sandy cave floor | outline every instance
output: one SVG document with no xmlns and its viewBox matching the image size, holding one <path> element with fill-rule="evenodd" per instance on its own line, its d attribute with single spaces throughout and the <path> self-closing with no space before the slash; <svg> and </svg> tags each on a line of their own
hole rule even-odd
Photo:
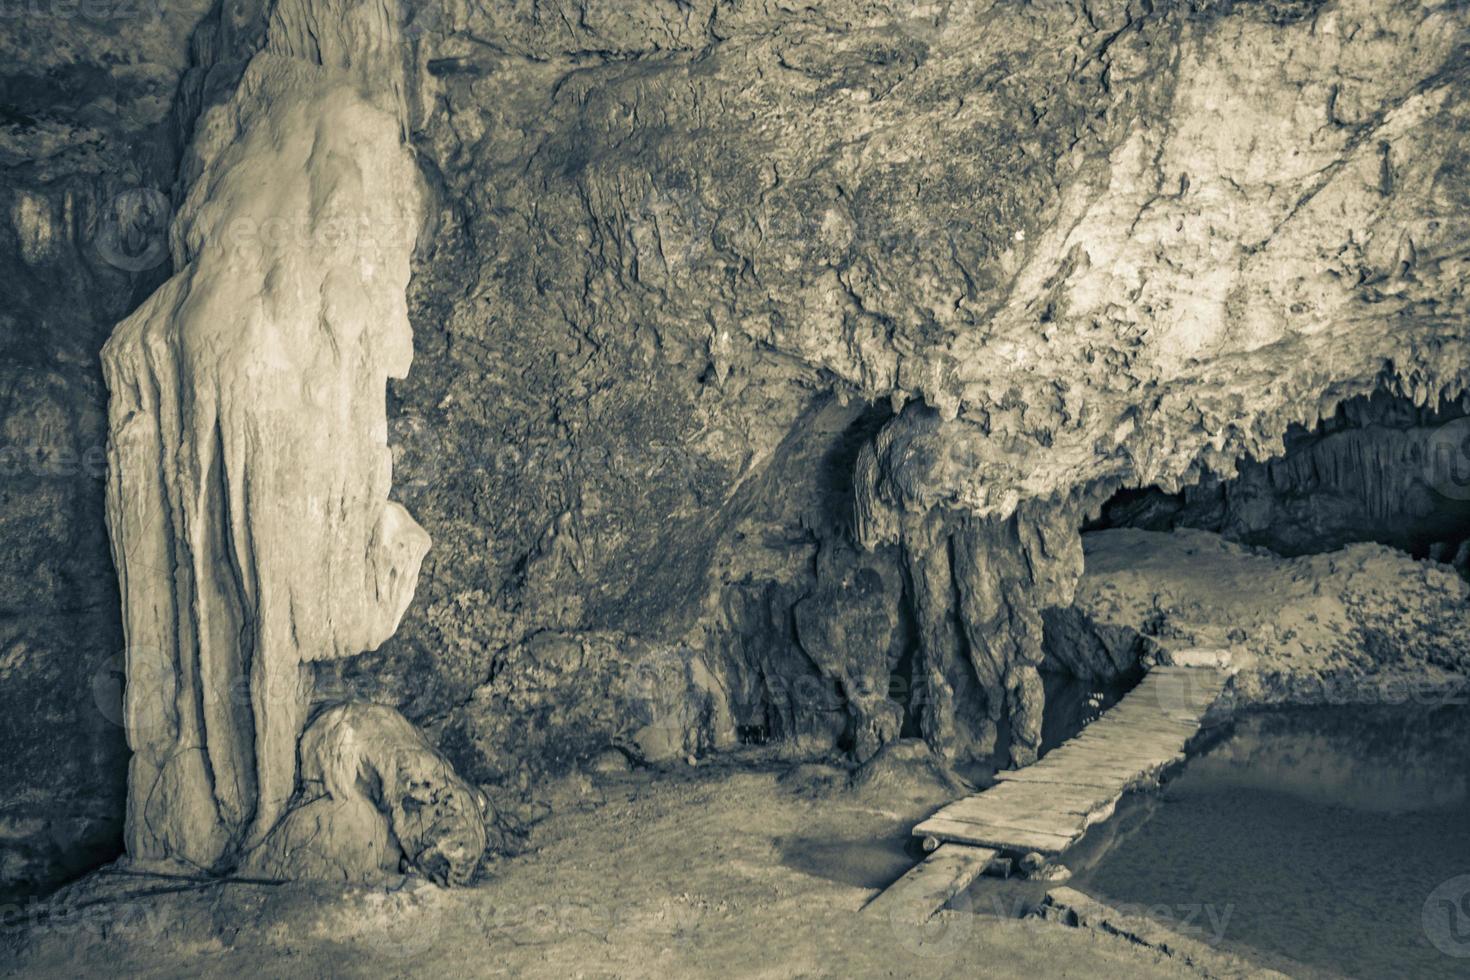
<svg viewBox="0 0 1470 980">
<path fill-rule="evenodd" d="M 471 889 L 447 890 L 413 879 L 397 890 L 241 883 L 197 885 L 112 873 L 94 875 L 44 904 L 11 907 L 1 948 L 5 976 L 296 977 L 337 976 L 683 977 L 990 976 L 999 977 L 1190 976 L 1184 967 L 1123 939 L 1054 924 L 945 911 L 920 933 L 856 914 L 880 883 L 895 878 L 914 863 L 905 850 L 907 829 L 950 795 L 940 785 L 903 773 L 855 791 L 845 787 L 836 768 L 727 762 L 687 769 L 575 776 L 557 785 L 552 814 L 531 828 L 523 854 L 493 862 Z M 66 916 L 47 918 L 59 901 L 72 909 Z"/>
</svg>

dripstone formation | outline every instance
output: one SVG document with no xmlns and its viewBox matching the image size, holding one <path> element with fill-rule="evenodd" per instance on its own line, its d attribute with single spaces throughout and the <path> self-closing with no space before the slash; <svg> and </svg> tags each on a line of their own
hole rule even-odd
<svg viewBox="0 0 1470 980">
<path fill-rule="evenodd" d="M 187 194 L 171 229 L 176 273 L 115 331 L 102 356 L 111 399 L 107 515 L 121 588 L 128 653 L 125 713 L 131 750 L 126 847 L 134 861 L 169 861 L 216 872 L 245 864 L 278 876 L 360 879 L 398 870 L 399 849 L 413 866 L 445 882 L 467 881 L 484 847 L 483 806 L 430 745 L 391 708 L 348 705 L 327 710 L 303 736 L 313 695 L 308 663 L 357 655 L 391 636 L 410 600 L 429 538 L 400 504 L 387 499 L 392 470 L 384 402 L 386 380 L 408 372 L 413 343 L 404 300 L 411 251 L 422 222 L 420 178 L 402 138 L 403 110 L 393 8 L 287 1 L 273 7 L 263 46 L 246 65 L 232 96 L 204 112 L 186 163 Z"/>
</svg>

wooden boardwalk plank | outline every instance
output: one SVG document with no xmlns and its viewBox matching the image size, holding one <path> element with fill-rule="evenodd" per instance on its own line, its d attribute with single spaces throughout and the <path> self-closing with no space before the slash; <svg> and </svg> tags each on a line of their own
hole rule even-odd
<svg viewBox="0 0 1470 980">
<path fill-rule="evenodd" d="M 978 824 L 937 817 L 930 818 L 917 826 L 913 832 L 919 836 L 933 836 L 945 842 L 957 842 L 1010 850 L 1035 851 L 1045 854 L 1058 854 L 1072 844 L 1076 837 L 1027 830 L 1005 826 Z"/>
<path fill-rule="evenodd" d="M 1052 750 L 1036 764 L 1014 773 L 998 773 L 995 786 L 945 806 L 915 828 L 914 834 L 1007 851 L 1034 850 L 1051 856 L 1066 850 L 1091 824 L 1110 816 L 1123 793 L 1184 758 L 1184 750 L 1228 680 L 1227 672 L 1211 667 L 1162 666 L 1154 668 L 1122 701 L 1076 737 Z"/>
<path fill-rule="evenodd" d="M 1085 813 L 1059 813 L 1053 810 L 1041 809 L 1028 814 L 1011 811 L 988 811 L 981 808 L 946 807 L 934 816 L 946 820 L 982 826 L 1009 827 L 1028 832 L 1067 837 L 1075 834 L 1083 828 Z"/>
<path fill-rule="evenodd" d="M 1132 761 L 1118 762 L 1096 758 L 1087 753 L 1055 750 L 1053 754 L 1048 755 L 1048 764 L 1038 770 L 1044 773 L 1070 773 L 1082 776 L 1106 777 L 1113 782 L 1120 778 L 1124 778 L 1135 771 Z"/>
<path fill-rule="evenodd" d="M 914 925 L 921 924 L 971 884 L 997 856 L 996 850 L 957 843 L 946 843 L 934 851 L 922 862 L 864 906 L 863 914 L 884 917 L 891 921 Z"/>
<path fill-rule="evenodd" d="M 1117 774 L 1129 774 L 1151 766 L 1165 764 L 1182 753 L 1178 750 L 1170 751 L 1169 748 L 1156 747 L 1151 751 L 1119 747 L 1115 749 L 1105 746 L 1072 747 L 1058 760 L 1058 764 L 1095 764 L 1110 772 Z"/>
<path fill-rule="evenodd" d="M 1011 798 L 999 803 L 988 799 L 982 800 L 973 796 L 948 805 L 936 814 L 957 819 L 977 819 L 990 822 L 1012 822 L 1034 818 L 1038 812 L 1054 814 L 1061 818 L 1084 818 L 1103 807 L 1111 799 L 1111 791 L 1096 789 L 1088 795 L 1077 794 L 1062 796 L 1041 792 Z M 1029 784 L 1039 790 L 1044 788 L 1036 784 Z"/>
<path fill-rule="evenodd" d="M 1073 771 L 1069 771 L 1068 767 L 1058 766 L 1042 768 L 1033 766 L 1022 769 L 996 772 L 995 777 L 1001 784 L 1013 782 L 1032 782 L 1067 787 L 1086 788 L 1110 788 L 1117 781 L 1109 776 L 1079 767 Z"/>
<path fill-rule="evenodd" d="M 986 790 L 950 803 L 914 828 L 914 833 L 942 842 L 930 857 L 867 905 L 864 912 L 921 923 L 967 887 L 1003 852 L 1035 851 L 1052 858 L 1063 853 L 1083 835 L 1089 826 L 1110 816 L 1125 791 L 1152 780 L 1167 767 L 1183 759 L 1185 749 L 1225 685 L 1229 674 L 1212 666 L 1159 666 L 1151 670 L 1132 692 L 1079 735 L 1051 751 L 1035 764 L 1018 771 L 997 773 L 997 782 Z"/>
<path fill-rule="evenodd" d="M 1048 785 L 1019 783 L 1002 783 L 985 792 L 986 803 L 1001 808 L 1034 808 L 1040 803 L 1060 811 L 1084 814 L 1096 808 L 1099 802 L 1110 794 L 1112 787 L 1073 787 L 1057 784 Z M 955 803 L 976 801 L 977 796 Z"/>
<path fill-rule="evenodd" d="M 1144 704 L 1123 706 L 1117 718 L 1117 724 L 1128 724 L 1165 730 L 1188 729 L 1196 725 L 1200 719 L 1200 711 L 1162 709 Z"/>
<path fill-rule="evenodd" d="M 1111 746 L 1104 744 L 1093 744 L 1085 746 L 1069 747 L 1062 752 L 1055 765 L 1081 766 L 1091 764 L 1099 766 L 1106 771 L 1125 774 L 1137 771 L 1147 766 L 1164 762 L 1180 754 L 1180 750 L 1173 746 L 1150 746 L 1146 748 L 1126 745 Z"/>
<path fill-rule="evenodd" d="M 1097 765 L 1110 772 L 1126 774 L 1142 770 L 1148 767 L 1167 763 L 1182 754 L 1182 750 L 1168 751 L 1171 748 L 1157 747 L 1157 751 L 1125 750 L 1112 751 L 1107 747 L 1073 749 L 1058 760 L 1058 764 Z"/>
</svg>

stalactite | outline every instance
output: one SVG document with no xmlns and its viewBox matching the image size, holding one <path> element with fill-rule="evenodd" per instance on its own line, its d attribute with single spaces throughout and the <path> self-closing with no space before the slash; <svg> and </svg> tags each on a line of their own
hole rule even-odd
<svg viewBox="0 0 1470 980">
<path fill-rule="evenodd" d="M 1306 447 L 1266 464 L 1269 485 L 1283 495 L 1321 490 L 1349 494 L 1360 500 L 1369 516 L 1382 520 L 1403 512 L 1407 502 L 1422 493 L 1424 487 L 1454 487 L 1468 483 L 1470 458 L 1458 451 L 1459 439 L 1440 426 L 1400 428 L 1373 425 L 1330 433 Z M 1446 437 L 1454 441 L 1454 446 L 1445 442 Z"/>
</svg>

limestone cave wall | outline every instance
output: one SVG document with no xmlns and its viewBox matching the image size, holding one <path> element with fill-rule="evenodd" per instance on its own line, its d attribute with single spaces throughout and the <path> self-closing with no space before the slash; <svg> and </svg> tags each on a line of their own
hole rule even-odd
<svg viewBox="0 0 1470 980">
<path fill-rule="evenodd" d="M 7 8 L 0 41 L 0 283 L 0 623 L 0 780 L 7 788 L 0 812 L 0 891 L 31 890 L 114 857 L 120 847 L 128 753 L 122 726 L 124 655 L 117 585 L 103 520 L 107 398 L 97 354 L 114 326 L 168 274 L 167 199 L 190 114 L 176 106 L 176 94 L 197 88 L 200 64 L 188 41 L 206 3 L 72 7 L 22 5 Z"/>
<path fill-rule="evenodd" d="M 612 740 L 662 758 L 697 753 L 771 733 L 864 751 L 899 731 L 924 734 L 956 759 L 986 752 L 1012 712 L 1034 706 L 1039 609 L 1067 602 L 1081 563 L 1075 528 L 1120 486 L 1178 488 L 1282 451 L 1282 436 L 1377 390 L 1423 406 L 1464 390 L 1465 11 L 1416 3 L 830 3 L 814 7 L 734 3 L 525 3 L 421 9 L 410 28 L 417 83 L 413 138 L 437 191 L 437 231 L 410 290 L 420 369 L 392 390 L 399 491 L 437 542 L 401 631 L 379 652 L 319 680 L 394 700 L 434 729 L 463 767 L 514 786 Z M 869 460 L 826 514 L 769 499 L 809 499 L 810 460 L 855 433 L 843 412 L 864 420 Z"/>
</svg>

